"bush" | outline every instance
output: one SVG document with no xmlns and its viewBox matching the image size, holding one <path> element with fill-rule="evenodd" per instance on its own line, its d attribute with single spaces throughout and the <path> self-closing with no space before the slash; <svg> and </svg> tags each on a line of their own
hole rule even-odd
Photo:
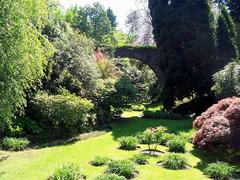
<svg viewBox="0 0 240 180">
<path fill-rule="evenodd" d="M 85 179 L 85 176 L 83 175 L 79 166 L 75 164 L 66 164 L 68 165 L 63 165 L 63 166 L 55 170 L 54 174 L 48 179 L 53 180 L 72 180 Z"/>
<path fill-rule="evenodd" d="M 29 146 L 30 142 L 27 138 L 13 138 L 5 137 L 2 142 L 2 144 L 1 144 L 3 149 L 8 150 L 13 150 L 13 151 L 17 150 L 17 151 L 26 149 Z"/>
<path fill-rule="evenodd" d="M 185 158 L 182 154 L 174 153 L 169 153 L 171 154 L 167 154 L 162 157 L 161 161 L 160 161 L 162 166 L 165 168 L 175 170 L 182 169 L 186 168 L 187 162 Z"/>
<path fill-rule="evenodd" d="M 176 138 L 169 140 L 167 143 L 167 147 L 169 147 L 169 152 L 174 152 L 183 153 L 187 150 L 185 149 L 186 141 L 180 138 Z"/>
<path fill-rule="evenodd" d="M 128 179 L 133 178 L 137 171 L 136 169 L 136 165 L 133 161 L 127 160 L 115 160 L 110 162 L 106 171 L 108 173 L 112 173 L 116 174 L 120 176 L 123 176 Z"/>
<path fill-rule="evenodd" d="M 163 111 L 145 110 L 143 113 L 144 114 L 144 118 L 153 119 L 167 119 L 174 120 L 183 119 L 183 116 L 181 114 L 177 114 L 169 112 Z"/>
<path fill-rule="evenodd" d="M 126 178 L 122 176 L 119 176 L 115 174 L 104 174 L 102 175 L 101 175 L 95 178 L 95 180 L 126 180 Z"/>
<path fill-rule="evenodd" d="M 177 137 L 176 136 L 175 134 L 165 133 L 164 133 L 161 138 L 160 141 L 160 145 L 164 145 L 164 147 L 167 143 L 169 141 Z"/>
<path fill-rule="evenodd" d="M 32 105 L 32 110 L 31 114 L 35 120 L 39 120 L 38 121 L 48 125 L 49 128 L 55 128 L 56 131 L 57 129 L 59 134 L 68 132 L 72 134 L 77 131 L 84 132 L 88 128 L 87 119 L 89 112 L 93 107 L 93 104 L 89 100 L 78 97 L 74 95 L 66 93 L 61 95 L 55 95 L 39 94 L 31 101 Z M 57 131 L 53 132 L 57 133 Z"/>
<path fill-rule="evenodd" d="M 101 157 L 97 156 L 93 159 L 95 160 L 93 160 L 89 163 L 94 166 L 102 166 L 107 164 L 110 159 L 106 157 Z"/>
<path fill-rule="evenodd" d="M 207 166 L 204 171 L 204 174 L 208 176 L 213 179 L 220 180 L 224 180 L 229 179 L 234 176 L 235 176 L 235 175 L 237 171 L 236 167 L 232 166 L 227 163 L 223 162 L 215 162 L 217 163 L 212 163 Z"/>
<path fill-rule="evenodd" d="M 214 85 L 212 89 L 214 90 L 217 97 L 223 99 L 221 98 L 225 98 L 235 96 L 239 96 L 240 94 L 240 68 L 239 60 L 235 60 L 235 62 L 231 62 L 225 66 L 223 70 L 221 70 L 215 74 L 214 73 L 213 79 L 215 84 Z"/>
<path fill-rule="evenodd" d="M 135 155 L 132 159 L 132 161 L 133 161 L 138 164 L 143 165 L 148 164 L 148 161 L 149 157 L 143 154 L 139 154 Z"/>
<path fill-rule="evenodd" d="M 137 148 L 138 140 L 136 137 L 130 136 L 125 136 L 127 137 L 123 137 L 119 138 L 120 148 L 126 150 L 135 150 Z"/>
<path fill-rule="evenodd" d="M 138 140 L 139 143 L 142 144 L 147 144 L 147 142 L 148 144 L 146 134 L 144 132 L 140 132 L 135 135 Z"/>
<path fill-rule="evenodd" d="M 155 151 L 157 150 L 157 146 L 160 144 L 161 140 L 161 139 L 163 135 L 167 129 L 168 128 L 166 128 L 162 126 L 158 126 L 160 127 L 153 128 L 149 128 L 144 131 L 144 138 L 145 138 L 148 145 L 148 149 L 150 150 L 154 149 Z M 153 144 L 153 148 L 152 146 Z"/>
</svg>

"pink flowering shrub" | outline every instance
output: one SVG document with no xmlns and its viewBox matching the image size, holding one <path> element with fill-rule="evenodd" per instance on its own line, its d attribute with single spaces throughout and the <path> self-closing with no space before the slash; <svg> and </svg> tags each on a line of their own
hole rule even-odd
<svg viewBox="0 0 240 180">
<path fill-rule="evenodd" d="M 218 145 L 222 145 L 235 148 L 240 148 L 240 98 L 233 97 L 231 98 L 223 99 L 216 104 L 211 107 L 194 121 L 193 126 L 197 131 L 195 136 L 193 140 L 193 144 L 197 145 L 199 147 L 208 147 Z"/>
</svg>

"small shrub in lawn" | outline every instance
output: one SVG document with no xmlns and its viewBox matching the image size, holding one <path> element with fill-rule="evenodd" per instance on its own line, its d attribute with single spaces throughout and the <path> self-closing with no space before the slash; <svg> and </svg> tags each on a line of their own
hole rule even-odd
<svg viewBox="0 0 240 180">
<path fill-rule="evenodd" d="M 2 142 L 2 144 L 1 144 L 3 149 L 8 150 L 18 151 L 21 150 L 25 149 L 29 146 L 30 142 L 27 138 L 13 138 L 5 137 Z"/>
<path fill-rule="evenodd" d="M 105 157 L 96 156 L 90 163 L 91 165 L 96 166 L 102 166 L 107 164 L 110 160 L 109 158 Z"/>
<path fill-rule="evenodd" d="M 161 138 L 160 141 L 160 145 L 164 145 L 164 147 L 167 143 L 169 141 L 177 137 L 176 136 L 175 134 L 165 133 L 164 133 Z"/>
<path fill-rule="evenodd" d="M 132 161 L 128 160 L 115 160 L 110 162 L 106 171 L 108 173 L 112 173 L 116 174 L 120 176 L 123 176 L 128 179 L 133 178 L 137 172 L 136 168 L 136 164 Z"/>
<path fill-rule="evenodd" d="M 215 162 L 217 163 L 212 163 L 207 166 L 204 171 L 204 174 L 210 177 L 211 178 L 218 180 L 225 180 L 229 179 L 234 176 L 237 172 L 237 170 L 235 166 L 232 166 L 227 163 L 223 162 Z"/>
<path fill-rule="evenodd" d="M 146 135 L 146 133 L 142 132 L 140 132 L 136 134 L 136 138 L 137 138 L 139 143 L 142 144 L 147 144 L 148 143 Z"/>
<path fill-rule="evenodd" d="M 79 166 L 75 164 L 69 164 L 65 165 L 57 169 L 56 170 L 53 175 L 53 176 L 50 177 L 49 180 L 76 180 L 85 179 L 85 176 L 83 175 Z"/>
<path fill-rule="evenodd" d="M 133 161 L 137 164 L 143 165 L 148 164 L 148 161 L 149 157 L 143 154 L 136 154 L 138 155 L 134 155 L 133 159 L 132 157 L 132 161 Z"/>
<path fill-rule="evenodd" d="M 186 143 L 186 141 L 180 138 L 176 138 L 169 140 L 167 143 L 167 147 L 169 147 L 169 152 L 183 153 L 187 150 L 185 149 Z"/>
<path fill-rule="evenodd" d="M 136 137 L 130 136 L 127 136 L 119 138 L 120 148 L 126 150 L 135 150 L 137 147 L 138 143 L 138 139 Z"/>
<path fill-rule="evenodd" d="M 120 176 L 116 174 L 104 174 L 102 175 L 101 175 L 95 178 L 95 180 L 126 180 L 126 178 L 122 176 Z"/>
<path fill-rule="evenodd" d="M 174 153 L 169 153 L 171 154 L 167 154 L 163 156 L 160 162 L 161 162 L 162 167 L 173 170 L 183 169 L 186 168 L 187 162 L 185 158 L 182 154 Z"/>
</svg>

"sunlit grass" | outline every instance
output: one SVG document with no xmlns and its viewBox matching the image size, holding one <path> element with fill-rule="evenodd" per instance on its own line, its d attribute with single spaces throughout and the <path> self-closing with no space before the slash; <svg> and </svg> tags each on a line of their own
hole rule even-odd
<svg viewBox="0 0 240 180">
<path fill-rule="evenodd" d="M 48 147 L 40 149 L 34 149 L 21 152 L 1 152 L 1 156 L 7 159 L 0 161 L 0 179 L 5 180 L 43 180 L 48 178 L 53 172 L 57 168 L 63 164 L 68 163 L 78 163 L 82 167 L 84 174 L 91 180 L 105 171 L 106 167 L 95 167 L 90 165 L 89 162 L 93 160 L 95 156 L 102 156 L 114 159 L 127 159 L 138 153 L 143 149 L 147 149 L 147 145 L 141 145 L 141 149 L 134 151 L 126 151 L 118 149 L 118 145 L 117 138 L 128 135 L 133 135 L 138 132 L 144 131 L 145 128 L 158 126 L 162 125 L 168 128 L 169 132 L 178 133 L 178 132 L 187 133 L 191 131 L 192 124 L 192 120 L 154 120 L 137 118 L 142 112 L 125 112 L 122 117 L 130 119 L 124 119 L 120 122 L 114 122 L 112 132 L 107 133 L 104 135 L 85 140 L 74 142 L 76 143 L 71 144 Z M 200 170 L 201 168 L 202 155 L 195 152 L 191 144 L 188 142 L 186 155 L 189 165 L 195 167 L 187 170 L 169 170 L 162 168 L 157 165 L 159 158 L 150 158 L 149 164 L 142 166 L 138 166 L 139 176 L 135 179 L 144 180 L 152 180 L 156 179 L 163 180 L 198 180 L 207 179 Z M 167 147 L 159 146 L 159 150 L 163 151 L 167 151 Z"/>
</svg>

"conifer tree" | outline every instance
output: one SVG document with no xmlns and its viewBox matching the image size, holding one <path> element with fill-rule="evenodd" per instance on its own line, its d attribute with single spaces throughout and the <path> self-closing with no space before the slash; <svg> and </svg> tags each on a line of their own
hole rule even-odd
<svg viewBox="0 0 240 180">
<path fill-rule="evenodd" d="M 221 13 L 218 18 L 217 31 L 217 45 L 220 63 L 220 68 L 223 68 L 230 60 L 234 58 L 234 59 L 238 57 L 238 52 L 236 42 L 236 33 L 235 29 L 234 24 L 227 10 L 223 5 L 221 8 Z"/>
<path fill-rule="evenodd" d="M 213 73 L 216 71 L 217 67 L 216 51 L 214 43 L 214 20 L 207 0 L 159 0 L 149 0 L 149 7 L 151 11 L 151 15 L 153 20 L 153 31 L 157 45 L 159 49 L 159 65 L 163 72 L 165 83 L 163 86 L 162 96 L 165 108 L 170 109 L 174 106 L 174 102 L 177 98 L 180 100 L 193 94 L 200 98 L 207 94 L 211 95 L 212 77 Z"/>
</svg>

